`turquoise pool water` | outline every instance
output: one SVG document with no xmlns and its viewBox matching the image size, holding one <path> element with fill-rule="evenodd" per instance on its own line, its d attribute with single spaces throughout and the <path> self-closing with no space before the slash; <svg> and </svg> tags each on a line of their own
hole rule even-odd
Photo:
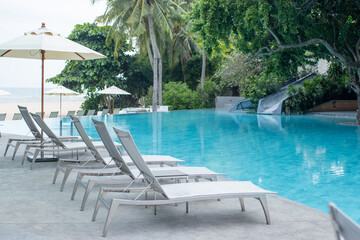
<svg viewBox="0 0 360 240">
<path fill-rule="evenodd" d="M 102 117 L 95 117 L 99 120 L 105 120 L 109 128 L 113 126 L 123 129 L 130 130 L 136 143 L 143 154 L 167 154 L 185 160 L 187 166 L 206 166 L 214 171 L 227 173 L 227 177 L 236 180 L 249 180 L 266 189 L 278 192 L 282 196 L 328 213 L 327 202 L 333 201 L 356 221 L 360 223 L 360 128 L 352 126 L 343 126 L 336 123 L 354 121 L 348 118 L 320 116 L 271 116 L 251 114 L 235 114 L 219 112 L 212 110 L 198 110 L 196 111 L 176 111 L 167 113 L 119 115 Z M 80 119 L 91 137 L 99 138 L 89 116 Z M 64 120 L 63 134 L 70 134 L 70 125 Z M 56 120 L 50 120 L 54 126 L 58 127 Z M 112 136 L 116 140 L 115 134 L 111 131 Z"/>
</svg>

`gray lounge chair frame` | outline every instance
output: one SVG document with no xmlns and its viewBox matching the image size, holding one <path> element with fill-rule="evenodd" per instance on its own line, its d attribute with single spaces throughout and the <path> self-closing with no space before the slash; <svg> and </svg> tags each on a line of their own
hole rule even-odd
<svg viewBox="0 0 360 240">
<path fill-rule="evenodd" d="M 83 141 L 87 146 L 92 157 L 87 160 L 79 162 L 75 164 L 63 165 L 69 162 L 67 159 L 59 159 L 59 160 L 54 176 L 53 180 L 53 184 L 55 184 L 59 171 L 63 172 L 64 175 L 60 189 L 61 193 L 63 190 L 66 182 L 72 170 L 77 169 L 85 170 L 86 169 L 95 169 L 102 170 L 98 172 L 98 174 L 107 175 L 115 175 L 119 174 L 114 170 L 108 174 L 104 172 L 105 168 L 110 168 L 114 167 L 117 169 L 114 163 L 111 166 L 112 158 L 103 158 L 87 134 L 80 121 L 78 117 L 70 116 L 80 136 Z M 121 151 L 121 145 L 117 143 L 117 148 Z M 95 164 L 87 164 L 90 162 Z M 71 160 L 70 163 L 75 163 Z"/>
<path fill-rule="evenodd" d="M 33 169 L 34 164 L 37 157 L 40 153 L 53 153 L 53 155 L 58 154 L 58 155 L 63 152 L 69 152 L 73 153 L 75 150 L 77 153 L 77 159 L 79 159 L 78 152 L 81 151 L 87 151 L 88 149 L 87 145 L 83 142 L 64 142 L 59 139 L 51 130 L 43 120 L 41 117 L 35 114 L 31 113 L 33 118 L 38 125 L 45 133 L 53 143 L 52 145 L 45 146 L 42 144 L 33 144 L 27 145 L 24 154 L 22 161 L 22 166 L 28 154 L 33 154 L 32 162 L 30 169 Z M 93 144 L 97 147 L 103 147 L 103 144 L 100 142 L 96 142 Z M 31 152 L 30 149 L 35 149 L 34 153 Z"/>
<path fill-rule="evenodd" d="M 166 168 L 164 167 L 153 169 L 157 178 L 161 179 L 166 178 L 174 178 L 175 180 L 184 179 L 187 181 L 189 178 L 194 179 L 198 181 L 199 178 L 205 178 L 211 181 L 216 181 L 218 175 L 223 175 L 223 174 L 214 172 L 204 167 L 170 167 Z M 97 131 L 112 159 L 121 171 L 122 166 L 126 168 L 126 172 L 122 174 L 128 175 L 128 171 L 131 173 L 130 178 L 134 178 L 135 175 L 140 175 L 129 168 L 127 162 L 123 160 L 126 156 L 121 152 L 123 151 L 118 151 L 112 139 L 111 138 L 104 122 L 93 120 Z M 81 211 L 84 210 L 87 199 L 90 193 L 95 185 L 100 185 L 104 186 L 129 184 L 131 179 L 127 178 L 119 179 L 109 179 L 103 180 L 98 178 L 94 179 L 89 179 L 86 183 L 82 182 L 82 178 L 86 175 L 87 176 L 98 176 L 93 172 L 88 173 L 80 171 L 78 174 L 71 199 L 73 200 L 76 192 L 79 185 L 86 189 L 84 195 L 81 207 Z M 152 160 L 152 157 L 166 157 L 168 156 L 154 155 L 143 155 L 145 163 L 147 158 L 151 157 L 149 161 L 151 164 Z M 139 181 L 144 181 L 141 177 L 136 179 Z"/>
<path fill-rule="evenodd" d="M 86 116 L 93 116 L 95 114 L 95 110 L 88 110 Z"/>
<path fill-rule="evenodd" d="M 360 239 L 360 226 L 343 213 L 334 203 L 329 203 L 329 208 L 332 222 L 335 232 L 337 239 L 338 240 L 356 240 Z"/>
<path fill-rule="evenodd" d="M 102 115 L 107 115 L 109 113 L 109 109 L 103 109 L 102 111 Z"/>
<path fill-rule="evenodd" d="M 70 117 L 71 115 L 75 115 L 75 112 L 77 111 L 68 111 L 67 115 L 66 116 L 66 117 Z"/>
<path fill-rule="evenodd" d="M 151 206 L 164 205 L 182 203 L 186 203 L 186 211 L 188 214 L 188 202 L 193 201 L 212 200 L 230 198 L 238 198 L 240 202 L 241 210 L 245 212 L 244 198 L 254 198 L 260 201 L 262 207 L 264 212 L 267 224 L 271 224 L 266 195 L 275 193 L 263 189 L 250 182 L 244 181 L 227 181 L 205 182 L 180 183 L 176 184 L 169 184 L 161 185 L 146 164 L 136 147 L 129 132 L 114 128 L 115 132 L 120 138 L 126 151 L 132 158 L 135 164 L 145 179 L 147 186 L 142 189 L 134 188 L 132 189 L 130 185 L 125 188 L 117 190 L 125 195 L 131 192 L 141 191 L 134 199 L 117 198 L 113 198 L 109 205 L 104 197 L 106 192 L 110 191 L 114 192 L 114 189 L 105 188 L 101 188 L 92 219 L 94 222 L 101 204 L 102 204 L 108 209 L 108 213 L 104 227 L 102 237 L 106 236 L 110 223 L 119 205 L 136 205 Z M 138 200 L 142 195 L 150 190 L 154 192 L 154 200 Z M 157 194 L 164 198 L 157 200 Z M 156 215 L 156 206 L 153 211 Z"/>
<path fill-rule="evenodd" d="M 54 111 L 56 112 L 51 112 L 49 116 L 49 118 L 57 118 L 59 113 L 58 111 Z"/>
<path fill-rule="evenodd" d="M 79 116 L 84 116 L 85 110 L 78 110 L 76 115 Z"/>
<path fill-rule="evenodd" d="M 0 116 L 0 121 L 5 121 L 6 117 L 6 113 L 1 113 Z"/>
<path fill-rule="evenodd" d="M 15 148 L 14 149 L 13 156 L 12 155 L 12 160 L 14 160 L 16 154 L 20 146 L 20 145 L 24 144 L 28 145 L 29 144 L 41 144 L 41 134 L 37 127 L 36 126 L 26 107 L 20 106 L 18 106 L 20 112 L 22 116 L 30 131 L 29 131 L 33 136 L 34 137 L 14 138 L 9 138 L 8 141 L 4 154 L 5 157 L 10 147 L 10 146 Z M 59 138 L 63 140 L 64 141 L 70 141 L 78 139 L 78 137 L 74 136 L 63 136 Z M 49 143 L 48 139 L 43 141 L 45 143 Z M 13 142 L 17 142 L 14 146 Z"/>
<path fill-rule="evenodd" d="M 115 114 L 119 114 L 120 110 L 120 108 L 114 108 L 113 112 L 114 116 Z"/>
<path fill-rule="evenodd" d="M 12 120 L 21 120 L 22 118 L 21 114 L 19 113 L 14 113 Z"/>
</svg>

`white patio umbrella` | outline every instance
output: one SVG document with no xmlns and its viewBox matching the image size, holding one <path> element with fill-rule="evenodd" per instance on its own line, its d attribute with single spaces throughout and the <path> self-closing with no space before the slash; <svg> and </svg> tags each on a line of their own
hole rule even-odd
<svg viewBox="0 0 360 240">
<path fill-rule="evenodd" d="M 79 95 L 79 93 L 69 89 L 63 86 L 59 85 L 57 87 L 46 92 L 44 93 L 47 95 L 59 95 L 60 97 L 60 115 L 61 117 L 62 107 L 62 96 L 68 96 L 75 95 Z"/>
<path fill-rule="evenodd" d="M 25 33 L 25 35 L 0 45 L 0 57 L 22 58 L 37 59 L 42 60 L 42 77 L 41 106 L 42 118 L 44 114 L 44 59 L 52 60 L 84 60 L 106 58 L 106 56 L 65 38 L 62 37 L 58 34 L 46 28 L 43 22 L 42 25 L 39 29 Z"/>
<path fill-rule="evenodd" d="M 9 95 L 10 93 L 4 90 L 1 90 L 0 88 L 0 95 Z"/>
<path fill-rule="evenodd" d="M 114 108 L 114 95 L 131 95 L 131 94 L 115 86 L 111 86 L 111 87 L 103 89 L 103 90 L 97 92 L 97 93 L 102 94 L 111 95 L 112 97 L 112 108 Z M 112 110 L 113 112 L 113 109 Z"/>
</svg>

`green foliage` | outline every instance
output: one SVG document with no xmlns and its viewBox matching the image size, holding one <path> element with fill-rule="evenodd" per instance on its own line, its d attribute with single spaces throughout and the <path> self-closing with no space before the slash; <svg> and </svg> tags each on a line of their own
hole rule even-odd
<svg viewBox="0 0 360 240">
<path fill-rule="evenodd" d="M 209 80 L 205 82 L 204 90 L 199 85 L 195 91 L 191 90 L 186 83 L 176 82 L 169 82 L 164 84 L 163 93 L 163 104 L 168 105 L 170 110 L 198 109 L 205 108 L 213 108 L 215 104 L 215 98 L 219 91 L 219 86 L 214 82 Z M 151 105 L 152 101 L 152 87 L 150 87 L 147 96 L 143 100 L 146 106 Z"/>
<path fill-rule="evenodd" d="M 190 17 L 194 27 L 201 35 L 208 52 L 218 48 L 219 41 L 223 41 L 228 44 L 233 43 L 236 48 L 243 53 L 261 56 L 269 62 L 266 70 L 272 73 L 276 72 L 277 77 L 287 78 L 297 73 L 298 66 L 302 66 L 311 63 L 320 58 L 329 59 L 335 59 L 350 69 L 351 84 L 359 94 L 360 88 L 359 63 L 358 43 L 360 28 L 360 6 L 359 1 L 347 0 L 331 0 L 315 1 L 293 0 L 261 0 L 257 1 L 249 0 L 236 1 L 230 0 L 198 0 L 193 6 L 193 10 Z"/>
<path fill-rule="evenodd" d="M 197 97 L 195 92 L 188 88 L 187 84 L 178 82 L 170 82 L 165 84 L 164 83 L 163 94 L 163 104 L 165 105 L 169 105 L 169 109 L 172 110 L 177 110 L 192 109 L 194 105 L 197 101 Z"/>
<path fill-rule="evenodd" d="M 343 70 L 340 64 L 336 63 L 332 63 L 330 68 L 328 72 L 329 76 L 318 76 L 311 80 L 305 81 L 302 86 L 290 87 L 288 93 L 290 97 L 289 99 L 285 101 L 284 106 L 287 112 L 294 113 L 301 113 L 305 112 L 309 109 L 314 107 L 319 104 L 324 103 L 331 100 L 339 100 L 356 99 L 356 95 L 350 90 L 349 79 L 346 74 Z"/>
<path fill-rule="evenodd" d="M 215 104 L 215 99 L 217 95 L 219 95 L 220 88 L 219 87 L 214 81 L 209 80 L 205 80 L 204 87 L 205 88 L 201 88 L 199 84 L 196 91 L 197 99 L 197 105 L 193 108 L 201 108 L 199 109 L 208 108 L 214 108 Z"/>
<path fill-rule="evenodd" d="M 83 107 L 85 109 L 97 109 L 102 108 L 104 103 L 101 97 L 96 96 L 95 92 L 110 86 L 115 85 L 133 94 L 130 98 L 121 98 L 122 105 L 133 104 L 141 96 L 145 94 L 146 90 L 151 84 L 151 66 L 141 58 L 136 55 L 131 56 L 125 53 L 129 49 L 129 45 L 126 43 L 127 35 L 122 35 L 122 41 L 117 43 L 117 48 L 113 42 L 108 42 L 108 46 L 105 43 L 110 28 L 97 26 L 96 24 L 86 23 L 82 25 L 76 25 L 72 32 L 68 38 L 105 55 L 108 58 L 83 61 L 68 61 L 65 67 L 60 74 L 46 81 L 62 85 L 79 92 L 87 92 L 87 97 Z M 120 106 L 120 102 L 115 100 L 116 106 Z M 114 51 L 116 49 L 118 58 L 115 58 Z M 127 99 L 129 102 L 122 102 Z"/>
</svg>

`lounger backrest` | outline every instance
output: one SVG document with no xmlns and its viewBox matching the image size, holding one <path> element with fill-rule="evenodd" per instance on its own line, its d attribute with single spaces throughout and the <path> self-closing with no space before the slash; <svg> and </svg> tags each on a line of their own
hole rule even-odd
<svg viewBox="0 0 360 240">
<path fill-rule="evenodd" d="M 84 116 L 84 112 L 86 111 L 83 110 L 78 110 L 77 112 L 77 116 Z M 70 114 L 70 116 L 71 116 L 71 115 Z"/>
<path fill-rule="evenodd" d="M 114 114 L 119 114 L 120 110 L 120 108 L 114 108 L 113 113 Z"/>
<path fill-rule="evenodd" d="M 75 111 L 68 111 L 67 115 L 66 116 L 66 117 L 70 117 L 70 115 L 75 115 Z"/>
<path fill-rule="evenodd" d="M 22 119 L 22 115 L 19 113 L 14 113 L 12 120 L 21 120 Z"/>
<path fill-rule="evenodd" d="M 59 112 L 57 111 L 55 112 L 51 112 L 49 116 L 49 118 L 57 118 Z"/>
<path fill-rule="evenodd" d="M 41 139 L 41 134 L 33 121 L 26 107 L 18 106 L 20 112 L 22 116 L 25 121 L 31 132 L 35 138 Z"/>
<path fill-rule="evenodd" d="M 127 153 L 144 177 L 148 183 L 149 184 L 151 184 L 155 191 L 156 191 L 162 194 L 166 197 L 167 197 L 165 192 L 158 181 L 152 173 L 148 166 L 144 160 L 132 138 L 132 137 L 128 131 L 123 131 L 114 127 L 114 130 L 120 141 Z"/>
<path fill-rule="evenodd" d="M 332 219 L 333 224 L 338 240 L 355 240 L 360 239 L 360 226 L 354 222 L 354 221 L 349 218 L 339 209 L 338 209 L 336 205 L 332 203 L 329 203 L 330 214 Z"/>
<path fill-rule="evenodd" d="M 95 111 L 96 110 L 88 110 L 87 115 L 87 116 L 91 116 L 94 115 Z"/>
<path fill-rule="evenodd" d="M 90 150 L 90 151 L 94 156 L 96 159 L 96 160 L 104 162 L 106 164 L 104 160 L 96 148 L 83 127 L 79 119 L 80 118 L 78 118 L 74 116 L 70 116 L 79 134 L 83 141 L 87 146 Z"/>
<path fill-rule="evenodd" d="M 107 115 L 109 111 L 109 109 L 103 109 L 102 111 L 102 115 Z"/>
<path fill-rule="evenodd" d="M 93 119 L 94 124 L 97 131 L 105 147 L 115 163 L 123 173 L 129 175 L 131 178 L 135 178 L 133 174 L 125 162 L 122 158 L 119 151 L 116 147 L 108 131 L 104 122 L 98 121 Z"/>
<path fill-rule="evenodd" d="M 58 139 L 58 138 L 47 125 L 43 120 L 41 117 L 41 116 L 31 113 L 31 115 L 35 121 L 39 126 L 45 133 L 56 145 L 65 149 L 66 149 L 66 147 L 62 142 L 62 141 Z"/>
</svg>

